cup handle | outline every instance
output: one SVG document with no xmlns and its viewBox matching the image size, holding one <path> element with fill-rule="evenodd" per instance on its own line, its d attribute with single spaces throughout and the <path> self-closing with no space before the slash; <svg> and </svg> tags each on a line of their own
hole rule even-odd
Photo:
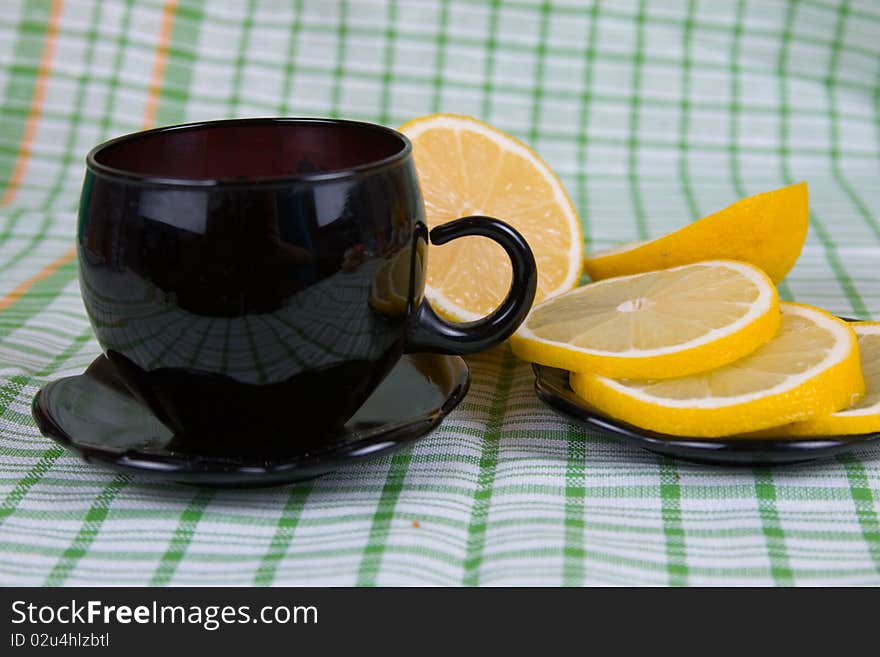
<svg viewBox="0 0 880 657">
<path fill-rule="evenodd" d="M 437 315 L 427 300 L 423 300 L 418 309 L 405 348 L 406 353 L 423 352 L 462 355 L 482 351 L 498 344 L 510 336 L 519 326 L 528 314 L 535 297 L 537 281 L 536 263 L 532 251 L 522 235 L 509 225 L 497 219 L 486 216 L 467 216 L 436 227 L 430 232 L 431 244 L 441 245 L 462 236 L 477 236 L 488 237 L 503 247 L 511 261 L 512 269 L 512 280 L 510 290 L 501 305 L 489 315 L 476 321 L 457 323 L 449 322 Z"/>
</svg>

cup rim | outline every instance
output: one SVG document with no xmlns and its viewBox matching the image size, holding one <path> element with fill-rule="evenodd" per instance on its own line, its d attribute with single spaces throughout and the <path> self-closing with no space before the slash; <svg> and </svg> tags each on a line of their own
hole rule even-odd
<svg viewBox="0 0 880 657">
<path fill-rule="evenodd" d="M 105 177 L 121 179 L 140 184 L 165 186 L 205 188 L 235 186 L 244 187 L 257 185 L 292 184 L 303 184 L 359 178 L 394 166 L 408 159 L 412 152 L 412 144 L 408 137 L 397 130 L 378 124 L 347 119 L 304 117 L 254 117 L 198 121 L 166 126 L 125 134 L 103 142 L 93 147 L 86 156 L 87 167 L 91 172 Z M 115 145 L 163 133 L 195 129 L 207 126 L 274 124 L 314 125 L 315 124 L 343 125 L 376 131 L 396 138 L 404 144 L 400 150 L 384 158 L 367 162 L 343 169 L 325 172 L 301 173 L 265 176 L 253 176 L 229 178 L 210 178 L 202 179 L 160 176 L 149 174 L 140 174 L 132 171 L 103 164 L 96 159 L 102 151 Z"/>
</svg>

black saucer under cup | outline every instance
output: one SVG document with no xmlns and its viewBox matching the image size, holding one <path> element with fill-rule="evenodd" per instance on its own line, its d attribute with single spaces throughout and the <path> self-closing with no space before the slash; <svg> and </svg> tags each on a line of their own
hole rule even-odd
<svg viewBox="0 0 880 657">
<path fill-rule="evenodd" d="M 464 397 L 469 387 L 468 369 L 462 357 L 435 354 L 405 354 L 345 426 L 323 437 L 319 445 L 305 445 L 294 440 L 254 444 L 244 443 L 239 450 L 222 452 L 205 445 L 195 445 L 187 436 L 177 436 L 148 409 L 131 395 L 112 364 L 103 356 L 98 357 L 83 374 L 51 381 L 33 398 L 33 414 L 42 433 L 80 455 L 85 461 L 124 472 L 172 482 L 209 486 L 238 487 L 269 486 L 307 480 L 357 462 L 388 453 L 417 440 L 438 425 Z M 296 435 L 295 417 L 291 434 Z"/>
<path fill-rule="evenodd" d="M 345 426 L 405 353 L 467 354 L 496 345 L 516 330 L 530 308 L 536 290 L 536 267 L 529 246 L 513 228 L 491 217 L 468 217 L 434 228 L 429 237 L 435 245 L 463 236 L 483 235 L 500 244 L 511 258 L 513 274 L 509 295 L 494 313 L 476 322 L 455 325 L 439 317 L 423 297 L 429 236 L 409 139 L 394 130 L 372 124 L 322 119 L 241 119 L 174 126 L 127 135 L 98 146 L 88 156 L 77 230 L 80 282 L 86 309 L 102 349 L 133 397 L 174 433 L 202 449 L 231 453 L 289 441 L 318 444 Z M 395 312 L 371 302 L 392 259 L 402 260 L 408 286 L 405 303 Z"/>
</svg>

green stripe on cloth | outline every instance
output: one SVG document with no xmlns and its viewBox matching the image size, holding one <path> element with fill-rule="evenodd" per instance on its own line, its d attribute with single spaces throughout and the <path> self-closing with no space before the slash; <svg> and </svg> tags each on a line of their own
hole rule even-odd
<svg viewBox="0 0 880 657">
<path fill-rule="evenodd" d="M 0 314 L 0 341 L 14 331 L 18 329 L 52 303 L 67 285 L 76 277 L 77 271 L 76 261 L 72 260 L 59 267 L 50 275 L 32 285 L 25 296 L 20 297 Z"/>
<path fill-rule="evenodd" d="M 739 150 L 741 110 L 741 58 L 743 37 L 745 32 L 744 23 L 745 12 L 747 4 L 745 0 L 738 0 L 731 42 L 730 58 L 731 66 L 729 137 L 729 164 L 734 192 L 737 198 L 743 198 L 750 195 L 743 181 L 740 161 L 741 155 Z M 787 281 L 785 279 L 777 285 L 780 298 L 786 301 L 794 301 L 795 297 Z"/>
<path fill-rule="evenodd" d="M 42 202 L 40 208 L 43 214 L 43 219 L 30 241 L 17 253 L 0 264 L 0 275 L 14 267 L 20 262 L 28 258 L 43 241 L 54 217 L 49 211 L 61 193 L 69 175 L 69 169 L 75 158 L 79 158 L 80 154 L 74 152 L 76 138 L 79 130 L 79 117 L 83 108 L 88 80 L 88 76 L 83 76 L 77 81 L 72 108 L 72 117 L 69 123 L 57 173 Z M 83 68 L 88 72 L 92 70 L 96 38 L 96 31 L 90 31 L 87 37 L 83 59 Z M 19 208 L 10 214 L 9 232 L 13 231 L 25 212 L 25 208 Z M 99 24 L 101 13 L 100 3 L 94 3 L 89 18 L 90 24 Z M 60 32 L 60 38 L 64 38 L 64 32 Z"/>
<path fill-rule="evenodd" d="M 0 504 L 0 525 L 15 512 L 22 500 L 33 486 L 39 483 L 55 462 L 65 451 L 57 444 L 51 443 L 46 449 L 38 452 L 36 460 L 27 472 L 8 493 Z M 21 376 L 14 376 L 0 390 L 0 417 L 4 416 L 12 404 L 18 399 L 28 383 L 28 378 Z M 54 371 L 82 347 L 84 343 L 92 337 L 91 329 L 76 338 L 71 344 L 52 359 L 45 368 L 34 374 L 39 377 L 43 377 Z M 0 455 L 4 451 L 0 447 Z"/>
<path fill-rule="evenodd" d="M 65 451 L 60 445 L 54 445 L 42 453 L 30 469 L 16 482 L 15 486 L 5 497 L 0 507 L 0 526 L 3 521 L 14 513 L 21 501 L 32 487 L 37 484 L 54 463 Z"/>
<path fill-rule="evenodd" d="M 632 68 L 631 95 L 629 107 L 629 130 L 627 140 L 627 168 L 631 199 L 638 238 L 640 240 L 647 240 L 650 236 L 643 199 L 639 186 L 639 129 L 641 106 L 644 57 L 644 35 L 646 4 L 644 0 L 639 0 L 638 13 L 635 19 L 636 42 L 633 54 Z"/>
<path fill-rule="evenodd" d="M 442 103 L 442 93 L 445 81 L 443 75 L 446 62 L 447 48 L 447 37 L 450 0 L 441 0 L 440 9 L 440 16 L 438 21 L 434 67 L 434 75 L 432 83 L 431 104 L 431 112 L 434 113 L 441 111 Z"/>
<path fill-rule="evenodd" d="M 346 49 L 348 30 L 347 20 L 348 8 L 348 0 L 340 0 L 338 7 L 339 14 L 336 35 L 336 43 L 335 62 L 332 72 L 332 96 L 330 101 L 329 114 L 330 118 L 340 118 L 340 107 L 345 67 Z"/>
<path fill-rule="evenodd" d="M 397 0 L 389 0 L 387 7 L 386 22 L 386 28 L 384 36 L 383 69 L 381 80 L 380 106 L 377 121 L 382 124 L 387 124 L 391 121 L 390 106 L 394 99 L 392 95 L 392 83 L 394 76 L 394 51 L 397 32 L 395 24 L 397 20 Z"/>
<path fill-rule="evenodd" d="M 645 38 L 646 6 L 645 0 L 640 0 L 638 12 L 635 20 L 636 40 L 633 63 L 632 97 L 629 110 L 628 173 L 632 206 L 634 210 L 638 240 L 650 239 L 650 231 L 639 181 L 639 124 L 641 108 L 640 101 L 642 90 Z M 680 503 L 680 489 L 677 482 L 679 475 L 673 460 L 665 458 L 659 458 L 661 511 L 666 545 L 668 576 L 670 585 L 683 585 L 687 583 L 687 567 L 685 563 L 685 537 L 681 526 Z"/>
<path fill-rule="evenodd" d="M 204 0 L 182 0 L 177 7 L 175 20 L 172 26 L 166 66 L 164 74 L 164 83 L 159 94 L 156 115 L 156 126 L 180 123 L 185 120 L 193 69 L 196 59 L 192 46 L 198 42 L 201 27 L 204 16 Z"/>
<path fill-rule="evenodd" d="M 683 37 L 682 84 L 679 129 L 679 155 L 678 160 L 680 177 L 691 218 L 695 220 L 699 218 L 701 214 L 696 201 L 690 176 L 688 161 L 689 148 L 688 143 L 688 134 L 690 130 L 690 108 L 692 53 L 692 43 L 694 24 L 694 17 L 697 5 L 696 0 L 688 0 L 687 12 L 683 28 Z"/>
<path fill-rule="evenodd" d="M 735 195 L 739 198 L 743 198 L 749 195 L 743 182 L 740 161 L 739 143 L 741 135 L 739 124 L 741 117 L 742 89 L 741 76 L 741 66 L 742 44 L 745 31 L 744 22 L 747 0 L 738 0 L 736 10 L 735 21 L 732 31 L 730 54 L 729 58 L 731 71 L 730 78 L 730 111 L 728 144 L 729 162 Z"/>
<path fill-rule="evenodd" d="M 856 288 L 839 255 L 838 248 L 827 229 L 820 219 L 815 210 L 810 209 L 810 226 L 824 247 L 825 256 L 854 313 L 858 318 L 865 319 L 869 314 L 860 294 Z M 789 161 L 790 152 L 789 139 L 791 116 L 791 110 L 788 85 L 784 76 L 780 76 L 780 144 L 779 153 L 784 183 L 790 185 L 796 182 L 791 173 Z M 778 67 L 784 73 L 789 67 L 793 24 L 796 18 L 798 4 L 793 0 L 788 0 L 785 21 L 785 26 L 780 44 Z"/>
<path fill-rule="evenodd" d="M 481 116 L 488 121 L 492 114 L 493 89 L 495 85 L 494 80 L 496 50 L 498 46 L 498 20 L 500 9 L 500 0 L 491 0 L 491 5 L 486 34 L 483 77 L 482 90 L 482 101 Z"/>
<path fill-rule="evenodd" d="M 586 478 L 585 463 L 587 457 L 583 432 L 572 425 L 567 434 L 568 452 L 566 471 L 565 504 L 565 540 L 563 549 L 564 557 L 562 580 L 563 586 L 582 586 L 585 581 L 584 562 L 585 558 L 584 521 L 584 505 L 586 493 L 585 482 Z"/>
<path fill-rule="evenodd" d="M 874 563 L 878 574 L 880 574 L 880 506 L 877 502 L 880 498 L 880 491 L 872 490 L 865 464 L 851 455 L 843 455 L 838 458 L 843 463 L 849 483 L 850 491 L 857 517 L 867 549 Z"/>
<path fill-rule="evenodd" d="M 776 491 L 773 474 L 764 468 L 755 471 L 755 489 L 757 497 L 763 532 L 767 543 L 771 574 L 775 583 L 779 585 L 793 585 L 793 574 L 790 566 L 788 553 L 786 549 L 786 535 L 781 525 L 778 511 L 776 507 Z"/>
<path fill-rule="evenodd" d="M 510 350 L 505 348 L 502 354 L 494 395 L 488 411 L 489 416 L 482 442 L 482 448 L 478 464 L 478 472 L 473 499 L 473 505 L 467 531 L 466 553 L 463 564 L 464 568 L 463 586 L 477 586 L 480 582 L 480 567 L 483 561 L 483 553 L 489 518 L 489 511 L 493 494 L 493 487 L 498 458 L 504 413 L 511 387 L 510 378 L 515 365 L 515 360 Z"/>
<path fill-rule="evenodd" d="M 838 7 L 834 32 L 834 39 L 829 53 L 826 85 L 829 101 L 830 154 L 834 178 L 852 204 L 857 208 L 859 214 L 876 239 L 880 240 L 880 224 L 876 218 L 872 216 L 861 197 L 847 181 L 842 170 L 840 140 L 840 119 L 838 107 L 838 95 L 836 89 L 845 30 L 851 9 L 849 0 L 843 0 Z"/>
<path fill-rule="evenodd" d="M 253 585 L 262 586 L 271 585 L 274 581 L 279 563 L 283 560 L 291 543 L 302 512 L 312 487 L 312 483 L 306 483 L 292 488 L 278 521 L 276 531 L 272 539 L 267 552 L 263 557 L 253 581 Z"/>
<path fill-rule="evenodd" d="M 668 580 L 669 586 L 683 586 L 688 584 L 688 567 L 686 561 L 687 554 L 685 533 L 682 523 L 680 475 L 672 460 L 664 457 L 660 461 L 660 482 L 661 509 L 666 545 Z"/>
<path fill-rule="evenodd" d="M 550 15 L 550 2 L 546 0 L 541 4 L 538 28 L 538 41 L 535 52 L 535 74 L 530 117 L 529 142 L 534 144 L 538 141 L 540 134 L 542 101 L 544 92 L 543 83 L 547 41 Z"/>
<path fill-rule="evenodd" d="M 290 113 L 290 97 L 296 69 L 296 57 L 302 25 L 303 0 L 296 0 L 294 7 L 294 11 L 293 24 L 285 53 L 284 62 L 284 74 L 280 96 L 281 102 L 279 115 L 286 118 Z"/>
<path fill-rule="evenodd" d="M 73 541 L 64 552 L 49 574 L 44 585 L 49 586 L 61 586 L 70 575 L 79 560 L 86 555 L 89 547 L 93 542 L 108 514 L 110 505 L 129 481 L 125 475 L 118 475 L 100 491 L 83 519 L 83 523 Z"/>
<path fill-rule="evenodd" d="M 356 585 L 361 587 L 375 586 L 377 577 L 380 571 L 382 557 L 385 551 L 396 504 L 403 488 L 408 468 L 411 462 L 411 450 L 407 448 L 393 455 L 390 464 L 389 469 L 372 522 L 367 542 L 358 572 Z"/>
<path fill-rule="evenodd" d="M 180 512 L 179 523 L 171 538 L 167 549 L 161 559 L 150 581 L 150 586 L 159 586 L 166 585 L 171 582 L 192 541 L 199 522 L 213 496 L 213 492 L 209 490 L 200 490 L 192 496 L 189 505 Z"/>
<path fill-rule="evenodd" d="M 122 13 L 116 38 L 113 44 L 115 49 L 111 66 L 111 75 L 106 81 L 106 92 L 99 122 L 99 139 L 106 139 L 109 135 L 113 125 L 115 104 L 119 95 L 121 67 L 128 45 L 127 36 L 131 26 L 134 0 L 126 0 L 122 9 Z M 161 104 L 157 111 L 162 112 Z"/>
<path fill-rule="evenodd" d="M 5 190 L 9 182 L 14 168 L 19 145 L 23 136 L 31 99 L 34 93 L 42 51 L 49 24 L 50 3 L 32 0 L 23 0 L 20 5 L 19 21 L 14 31 L 15 39 L 12 50 L 11 61 L 6 64 L 7 75 L 3 95 L 3 101 L 0 105 L 0 139 L 4 147 L 0 162 L 0 191 Z M 13 110 L 17 107 L 23 108 L 19 113 Z"/>
<path fill-rule="evenodd" d="M 227 112 L 229 116 L 234 117 L 238 115 L 238 110 L 241 103 L 241 96 L 242 76 L 253 27 L 252 16 L 256 5 L 255 0 L 248 0 L 243 20 L 241 24 L 239 40 L 233 61 L 232 90 L 228 101 Z"/>
<path fill-rule="evenodd" d="M 580 107 L 578 119 L 576 167 L 575 175 L 577 207 L 581 221 L 585 252 L 590 251 L 592 242 L 591 229 L 591 209 L 589 204 L 588 183 L 588 163 L 587 156 L 588 134 L 591 117 L 591 107 L 594 100 L 593 82 L 596 54 L 596 44 L 600 14 L 601 4 L 597 2 L 592 5 L 589 15 L 589 30 L 585 45 L 584 58 L 583 88 L 580 97 Z"/>
</svg>

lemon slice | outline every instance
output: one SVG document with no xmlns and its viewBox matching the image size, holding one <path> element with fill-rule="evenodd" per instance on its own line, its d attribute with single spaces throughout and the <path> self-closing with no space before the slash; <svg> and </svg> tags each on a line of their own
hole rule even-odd
<svg viewBox="0 0 880 657">
<path fill-rule="evenodd" d="M 425 203 L 427 222 L 430 228 L 467 215 L 489 215 L 510 224 L 524 236 L 534 253 L 538 272 L 536 302 L 570 290 L 580 279 L 583 257 L 583 246 L 579 219 L 562 183 L 549 167 L 535 152 L 513 137 L 474 118 L 447 114 L 434 114 L 409 121 L 399 129 L 412 140 L 416 166 Z M 511 280 L 511 266 L 502 248 L 486 238 L 465 237 L 431 249 L 426 282 L 425 294 L 439 313 L 458 321 L 475 320 L 493 311 L 507 294 Z"/>
<path fill-rule="evenodd" d="M 730 259 L 748 262 L 762 269 L 776 283 L 780 282 L 793 267 L 799 256 L 806 238 L 809 216 L 807 186 L 804 182 L 745 198 L 722 210 L 692 223 L 664 236 L 645 242 L 629 243 L 587 254 L 583 266 L 592 281 L 682 265 L 709 259 Z"/>
<path fill-rule="evenodd" d="M 617 380 L 592 374 L 572 374 L 570 380 L 573 390 L 593 407 L 607 415 L 646 429 L 678 436 L 713 437 L 751 432 L 773 426 L 836 412 L 853 404 L 865 391 L 859 358 L 858 343 L 854 330 L 844 322 L 819 309 L 799 304 L 781 303 L 782 323 L 777 335 L 750 355 L 734 363 L 705 373 L 665 380 Z"/>
<path fill-rule="evenodd" d="M 779 302 L 776 288 L 762 271 L 745 263 L 730 261 L 708 261 L 671 269 L 610 279 L 578 288 L 535 307 L 511 340 L 512 351 L 525 360 L 572 371 L 592 372 L 615 378 L 668 378 L 708 370 L 734 361 L 753 351 L 775 334 L 780 324 Z"/>
<path fill-rule="evenodd" d="M 763 432 L 766 436 L 822 436 L 860 434 L 880 431 L 880 322 L 856 322 L 850 324 L 858 337 L 861 366 L 866 386 L 866 395 L 850 407 L 832 414 L 817 416 L 805 421 L 768 429 Z"/>
</svg>

